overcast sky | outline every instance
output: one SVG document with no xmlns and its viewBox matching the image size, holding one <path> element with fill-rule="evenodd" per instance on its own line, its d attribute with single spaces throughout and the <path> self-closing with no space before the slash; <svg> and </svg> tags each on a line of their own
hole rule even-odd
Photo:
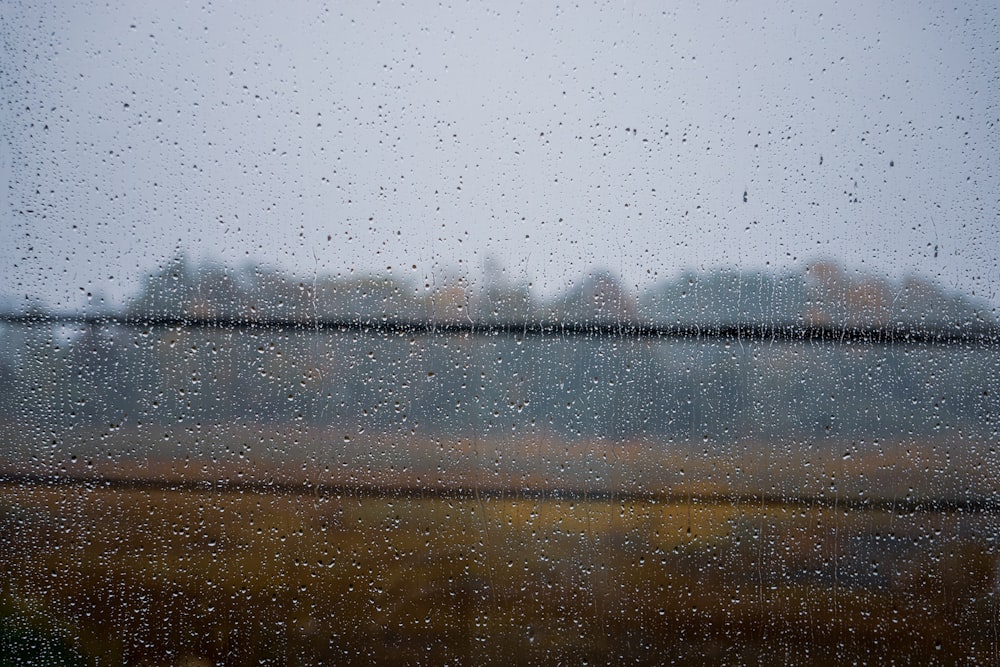
<svg viewBox="0 0 1000 667">
<path fill-rule="evenodd" d="M 77 308 L 87 290 L 120 302 L 142 276 L 177 253 L 238 266 L 250 259 L 298 273 L 376 272 L 419 277 L 466 271 L 476 280 L 487 254 L 549 294 L 591 267 L 610 268 L 637 290 L 686 268 L 800 268 L 815 257 L 835 257 L 851 269 L 895 278 L 915 272 L 1000 304 L 1000 11 L 993 1 L 950 7 L 937 2 L 717 3 L 663 10 L 661 2 L 608 2 L 600 5 L 357 3 L 322 8 L 315 2 L 96 3 L 44 1 L 1 3 L 0 122 L 0 293 L 39 296 L 58 308 Z"/>
</svg>

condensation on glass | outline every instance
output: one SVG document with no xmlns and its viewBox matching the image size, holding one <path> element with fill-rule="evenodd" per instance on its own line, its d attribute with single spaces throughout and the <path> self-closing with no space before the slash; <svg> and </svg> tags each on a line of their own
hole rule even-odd
<svg viewBox="0 0 1000 667">
<path fill-rule="evenodd" d="M 776 4 L 679 9 L 634 2 L 570 7 L 207 5 L 100 8 L 77 2 L 0 7 L 3 44 L 0 268 L 0 663 L 21 664 L 704 664 L 999 663 L 997 528 L 1000 240 L 989 203 L 996 188 L 995 6 L 794 8 Z"/>
</svg>

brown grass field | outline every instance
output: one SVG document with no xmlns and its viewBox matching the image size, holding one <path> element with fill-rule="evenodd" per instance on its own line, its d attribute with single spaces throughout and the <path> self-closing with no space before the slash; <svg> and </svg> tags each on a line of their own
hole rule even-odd
<svg viewBox="0 0 1000 667">
<path fill-rule="evenodd" d="M 716 500 L 701 502 L 701 494 L 720 491 L 830 490 L 849 495 L 855 487 L 916 494 L 973 488 L 951 462 L 947 481 L 936 481 L 932 466 L 946 455 L 933 443 L 900 451 L 817 452 L 807 464 L 792 457 L 706 457 L 693 450 L 660 461 L 624 444 L 615 452 L 592 445 L 523 445 L 533 468 L 510 454 L 499 464 L 489 445 L 426 443 L 427 466 L 411 460 L 390 468 L 378 455 L 340 467 L 306 459 L 269 462 L 222 458 L 173 460 L 49 460 L 34 469 L 215 479 L 237 476 L 447 484 L 563 484 L 575 480 L 587 488 L 663 486 L 689 500 L 560 499 L 555 497 L 383 497 L 106 488 L 95 486 L 0 485 L 0 634 L 10 649 L 46 642 L 87 665 L 525 664 L 1000 664 L 1000 560 L 997 555 L 998 517 L 992 513 L 890 511 Z"/>
</svg>

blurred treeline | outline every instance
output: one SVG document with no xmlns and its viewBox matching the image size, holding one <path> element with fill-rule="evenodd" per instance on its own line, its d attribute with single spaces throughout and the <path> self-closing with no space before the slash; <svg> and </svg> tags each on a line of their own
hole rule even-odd
<svg viewBox="0 0 1000 667">
<path fill-rule="evenodd" d="M 848 440 L 957 434 L 979 437 L 995 436 L 1000 406 L 995 390 L 1000 374 L 1000 357 L 993 346 L 679 340 L 573 336 L 401 334 L 317 331 L 305 324 L 284 328 L 190 329 L 109 324 L 57 324 L 41 322 L 0 324 L 0 421 L 19 427 L 55 428 L 184 423 L 215 424 L 307 423 L 343 428 L 345 433 L 517 436 L 528 432 L 569 441 L 597 438 L 726 443 L 791 438 Z M 421 281 L 391 276 L 318 276 L 306 280 L 254 265 L 238 270 L 212 265 L 194 265 L 181 256 L 149 275 L 122 315 L 276 318 L 308 323 L 311 319 L 505 322 L 639 322 L 717 325 L 748 323 L 854 326 L 907 325 L 932 328 L 981 328 L 997 322 L 989 305 L 951 292 L 921 277 L 895 282 L 845 271 L 827 260 L 795 273 L 720 271 L 681 274 L 639 292 L 604 270 L 587 273 L 554 298 L 536 298 L 528 284 L 507 280 L 502 269 L 489 263 L 478 285 L 463 276 Z"/>
</svg>

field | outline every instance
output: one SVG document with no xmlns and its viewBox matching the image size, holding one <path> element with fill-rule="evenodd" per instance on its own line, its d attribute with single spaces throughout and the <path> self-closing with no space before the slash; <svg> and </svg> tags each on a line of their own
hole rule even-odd
<svg viewBox="0 0 1000 667">
<path fill-rule="evenodd" d="M 808 461 L 760 455 L 699 456 L 696 449 L 653 458 L 625 445 L 612 451 L 595 445 L 524 445 L 538 473 L 512 455 L 493 466 L 492 445 L 425 443 L 427 467 L 372 458 L 333 467 L 304 458 L 255 462 L 240 459 L 236 445 L 229 460 L 71 459 L 38 463 L 34 471 L 152 476 L 161 480 L 241 478 L 380 483 L 388 495 L 301 489 L 289 492 L 22 484 L 0 485 L 0 632 L 10 655 L 42 646 L 54 664 L 430 664 L 845 664 L 1000 664 L 1000 588 L 996 514 L 988 511 L 863 508 L 849 502 L 864 487 L 911 498 L 954 490 L 961 468 L 948 452 L 948 481 L 936 482 L 933 467 L 947 456 L 935 444 L 909 445 L 908 455 L 883 449 L 815 452 Z M 515 492 L 450 496 L 441 489 L 499 486 Z M 814 495 L 814 502 L 779 501 L 790 486 Z M 594 494 L 559 497 L 556 489 L 573 482 Z M 657 484 L 670 495 L 640 499 L 634 492 Z M 394 485 L 427 489 L 427 495 L 399 493 Z M 517 494 L 521 486 L 549 492 Z"/>
</svg>

